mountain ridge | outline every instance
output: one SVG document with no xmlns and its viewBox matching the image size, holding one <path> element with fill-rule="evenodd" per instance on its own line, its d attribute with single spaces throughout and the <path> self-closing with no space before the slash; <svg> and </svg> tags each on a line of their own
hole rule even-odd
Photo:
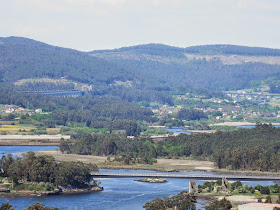
<svg viewBox="0 0 280 210">
<path fill-rule="evenodd" d="M 232 54 L 249 55 L 276 56 L 280 56 L 280 49 L 273 48 L 259 47 L 254 47 L 238 45 L 224 44 L 203 45 L 191 46 L 183 48 L 179 47 L 170 46 L 168 45 L 156 43 L 151 43 L 149 44 L 137 45 L 126 47 L 119 48 L 110 50 L 111 49 L 103 50 L 96 50 L 90 51 L 87 53 L 92 54 L 98 53 L 115 52 L 122 52 L 131 51 L 135 52 L 143 50 L 153 50 L 157 51 L 162 50 L 174 51 L 180 53 L 193 53 L 207 55 Z"/>
</svg>

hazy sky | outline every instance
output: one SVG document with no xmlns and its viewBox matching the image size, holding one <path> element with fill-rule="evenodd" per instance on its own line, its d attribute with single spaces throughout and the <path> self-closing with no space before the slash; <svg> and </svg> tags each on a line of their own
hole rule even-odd
<svg viewBox="0 0 280 210">
<path fill-rule="evenodd" d="M 206 44 L 234 44 L 252 46 L 259 46 L 275 48 L 280 48 L 280 0 L 0 0 L 0 37 L 15 36 L 27 37 L 54 45 L 86 51 L 98 49 L 109 49 L 140 44 L 153 43 L 160 43 L 182 47 Z"/>
</svg>

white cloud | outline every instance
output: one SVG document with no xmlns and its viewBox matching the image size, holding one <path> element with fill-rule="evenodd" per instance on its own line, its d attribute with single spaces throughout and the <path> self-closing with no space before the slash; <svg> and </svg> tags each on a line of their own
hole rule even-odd
<svg viewBox="0 0 280 210">
<path fill-rule="evenodd" d="M 56 25 L 52 25 L 43 27 L 41 26 L 28 25 L 24 25 L 22 26 L 16 26 L 14 29 L 15 33 L 18 34 L 22 34 L 25 36 L 30 36 L 32 37 L 41 35 L 45 35 L 57 33 L 61 33 L 66 31 L 66 27 L 64 26 Z"/>
</svg>

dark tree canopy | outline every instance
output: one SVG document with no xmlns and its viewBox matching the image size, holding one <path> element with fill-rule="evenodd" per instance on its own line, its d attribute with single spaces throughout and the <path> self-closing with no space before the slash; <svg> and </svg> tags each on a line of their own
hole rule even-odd
<svg viewBox="0 0 280 210">
<path fill-rule="evenodd" d="M 153 200 L 150 202 L 145 203 L 145 204 L 143 207 L 147 210 L 162 210 L 166 209 L 173 208 L 176 206 L 178 210 L 194 210 L 196 209 L 195 205 L 196 201 L 196 197 L 192 194 L 187 193 L 186 191 L 183 191 L 178 194 L 171 197 L 164 197 L 163 199 L 157 198 Z"/>
</svg>

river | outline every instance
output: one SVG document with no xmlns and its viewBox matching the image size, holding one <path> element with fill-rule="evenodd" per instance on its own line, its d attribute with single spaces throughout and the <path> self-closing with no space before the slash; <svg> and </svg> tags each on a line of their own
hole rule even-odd
<svg viewBox="0 0 280 210">
<path fill-rule="evenodd" d="M 101 185 L 105 191 L 85 194 L 52 196 L 42 197 L 32 197 L 0 198 L 0 203 L 7 202 L 11 203 L 16 210 L 20 210 L 25 208 L 35 202 L 39 202 L 43 203 L 47 206 L 53 207 L 57 207 L 62 210 L 71 210 L 78 209 L 89 210 L 93 209 L 112 210 L 110 209 L 119 210 L 134 210 L 143 209 L 142 206 L 148 201 L 150 201 L 156 198 L 162 198 L 165 196 L 175 195 L 184 190 L 188 190 L 188 181 L 190 180 L 185 179 L 169 178 L 167 183 L 146 183 L 134 181 L 136 178 L 112 178 L 101 180 Z M 19 147 L 6 147 L 7 151 L 6 152 L 5 147 L 0 147 L 2 152 L 6 153 L 12 151 L 26 152 L 32 150 L 34 151 L 39 150 L 46 150 L 51 148 L 49 147 Z M 158 172 L 143 170 L 123 170 L 117 170 L 118 173 L 156 173 Z M 265 185 L 269 185 L 276 184 L 272 181 L 258 181 L 252 182 L 250 181 L 245 183 L 253 186 L 258 184 Z M 197 209 L 204 209 L 204 206 L 208 204 L 207 200 L 198 199 L 197 205 Z M 173 172 L 176 173 L 189 173 L 193 174 L 195 173 L 214 174 L 210 172 L 202 172 L 194 171 L 192 172 Z M 100 169 L 101 172 L 116 172 L 116 170 L 106 169 Z M 197 181 L 197 184 L 201 184 L 205 181 Z M 22 150 L 27 149 L 26 151 Z"/>
<path fill-rule="evenodd" d="M 9 154 L 9 153 L 14 155 L 19 153 L 31 151 L 39 151 L 50 150 L 54 150 L 58 149 L 59 151 L 59 147 L 57 146 L 0 146 L 0 157 L 2 157 L 2 155 L 6 155 Z"/>
<path fill-rule="evenodd" d="M 180 133 L 184 134 L 188 134 L 188 135 L 192 134 L 196 134 L 194 131 L 193 133 L 184 131 L 184 129 L 182 128 L 162 128 L 162 129 L 170 131 L 174 133 L 175 134 L 182 134 Z M 236 128 L 249 129 L 257 127 L 254 125 L 244 125 L 242 126 L 236 126 Z M 274 127 L 280 127 L 280 125 L 274 125 Z"/>
</svg>

